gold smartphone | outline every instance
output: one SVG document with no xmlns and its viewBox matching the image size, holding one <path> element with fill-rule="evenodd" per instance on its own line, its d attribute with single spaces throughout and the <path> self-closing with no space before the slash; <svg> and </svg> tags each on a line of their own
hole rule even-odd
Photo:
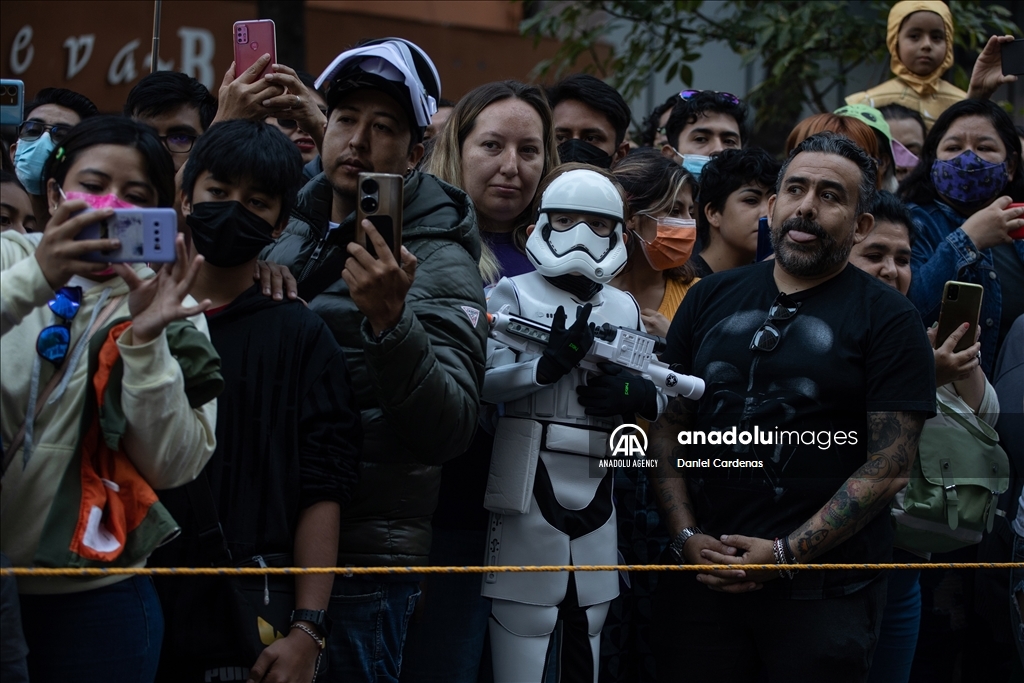
<svg viewBox="0 0 1024 683">
<path fill-rule="evenodd" d="M 970 327 L 954 348 L 954 352 L 960 352 L 974 344 L 983 295 L 983 287 L 980 285 L 955 281 L 947 281 L 944 287 L 935 342 L 935 348 L 941 346 L 953 331 L 964 323 L 969 323 Z"/>
<path fill-rule="evenodd" d="M 400 264 L 401 238 L 403 217 L 404 191 L 404 179 L 402 175 L 379 173 L 359 173 L 357 185 L 357 217 L 355 235 L 355 241 L 376 258 L 377 254 L 372 244 L 362 229 L 362 220 L 367 219 L 375 227 L 388 245 L 396 260 Z"/>
</svg>

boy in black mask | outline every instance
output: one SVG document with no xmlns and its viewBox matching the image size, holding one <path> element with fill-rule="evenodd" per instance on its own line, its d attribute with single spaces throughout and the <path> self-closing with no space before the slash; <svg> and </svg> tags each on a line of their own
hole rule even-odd
<svg viewBox="0 0 1024 683">
<path fill-rule="evenodd" d="M 630 108 L 617 90 L 590 74 L 575 74 L 564 79 L 546 91 L 551 109 L 561 163 L 580 162 L 607 169 L 626 155 L 630 148 L 625 138 L 630 121 Z"/>
<path fill-rule="evenodd" d="M 300 151 L 278 129 L 261 122 L 234 120 L 212 126 L 196 143 L 183 174 L 181 205 L 193 235 L 193 248 L 206 258 L 193 289 L 214 303 L 207 312 L 211 338 L 220 356 L 226 387 L 218 402 L 217 449 L 198 480 L 160 496 L 182 527 L 182 536 L 160 552 L 163 565 L 243 564 L 256 556 L 280 566 L 333 566 L 337 553 L 340 508 L 348 502 L 357 479 L 356 463 L 362 436 L 343 353 L 322 319 L 297 301 L 275 301 L 263 295 L 251 279 L 258 253 L 283 230 L 301 182 Z M 263 680 L 273 670 L 283 680 L 312 680 L 330 625 L 325 615 L 334 576 L 296 576 L 294 609 L 289 620 L 272 626 L 281 636 L 255 657 L 230 637 L 235 625 L 224 623 L 231 589 L 218 578 L 167 579 L 159 588 L 167 621 L 159 681 L 206 681 L 215 667 L 249 667 L 251 680 Z M 216 553 L 198 537 L 203 513 L 195 501 L 209 500 L 211 494 L 230 558 L 215 542 Z M 203 623 L 220 623 L 216 629 L 195 628 Z"/>
</svg>

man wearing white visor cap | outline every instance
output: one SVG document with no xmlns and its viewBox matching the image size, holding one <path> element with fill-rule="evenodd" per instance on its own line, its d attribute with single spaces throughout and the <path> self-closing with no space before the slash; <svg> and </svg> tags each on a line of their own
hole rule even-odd
<svg viewBox="0 0 1024 683">
<path fill-rule="evenodd" d="M 345 353 L 362 416 L 364 444 L 360 457 L 360 479 L 350 504 L 341 511 L 337 566 L 403 566 L 427 564 L 431 539 L 430 518 L 436 504 L 442 463 L 464 452 L 474 433 L 484 373 L 487 318 L 478 266 L 480 243 L 473 207 L 466 193 L 414 169 L 423 155 L 422 137 L 441 94 L 438 72 L 423 49 L 398 37 L 366 42 L 337 56 L 315 83 L 325 91 L 329 114 L 322 151 L 323 170 L 302 189 L 285 233 L 262 254 L 266 260 L 289 266 L 298 281 L 298 293 L 326 322 Z M 331 620 L 327 680 L 398 681 L 408 620 L 419 595 L 418 582 L 409 576 L 356 576 L 336 578 L 327 615 Z M 404 175 L 400 254 L 397 258 L 368 219 L 361 223 L 374 253 L 355 243 L 358 175 L 369 172 Z"/>
</svg>

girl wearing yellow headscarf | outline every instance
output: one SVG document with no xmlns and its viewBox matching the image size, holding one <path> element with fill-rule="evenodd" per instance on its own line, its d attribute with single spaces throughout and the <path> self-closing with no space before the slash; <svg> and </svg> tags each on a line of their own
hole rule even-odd
<svg viewBox="0 0 1024 683">
<path fill-rule="evenodd" d="M 865 104 L 876 108 L 890 104 L 899 104 L 921 113 L 928 130 L 943 111 L 956 102 L 967 98 L 967 93 L 940 78 L 952 65 L 954 60 L 953 49 L 954 26 L 951 12 L 945 3 L 939 1 L 905 0 L 895 4 L 890 10 L 887 29 L 887 46 L 891 55 L 890 69 L 896 77 L 872 89 L 850 95 L 846 99 L 847 104 Z"/>
</svg>

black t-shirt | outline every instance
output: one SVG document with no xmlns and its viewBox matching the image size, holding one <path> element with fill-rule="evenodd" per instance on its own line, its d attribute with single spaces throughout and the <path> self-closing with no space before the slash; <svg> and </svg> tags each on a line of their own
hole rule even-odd
<svg viewBox="0 0 1024 683">
<path fill-rule="evenodd" d="M 689 262 L 695 273 L 696 277 L 701 278 L 707 277 L 715 273 L 706 262 L 701 255 L 698 254 L 692 257 Z"/>
<path fill-rule="evenodd" d="M 934 415 L 935 395 L 933 356 L 919 314 L 907 298 L 849 264 L 840 274 L 815 288 L 789 295 L 800 306 L 794 316 L 771 323 L 782 334 L 773 351 L 750 350 L 749 346 L 779 294 L 773 276 L 774 260 L 705 277 L 689 291 L 671 325 L 664 360 L 706 380 L 706 390 L 701 400 L 688 406 L 696 417 L 683 467 L 676 468 L 686 478 L 700 528 L 714 536 L 729 533 L 771 539 L 789 534 L 814 515 L 867 459 L 867 412 L 919 411 Z M 830 571 L 800 572 L 794 581 L 771 581 L 765 588 L 796 598 L 818 598 L 848 594 L 866 585 L 877 573 Z M 888 515 L 881 513 L 853 537 L 815 560 L 825 563 L 884 562 L 891 556 L 891 530 Z"/>
</svg>

